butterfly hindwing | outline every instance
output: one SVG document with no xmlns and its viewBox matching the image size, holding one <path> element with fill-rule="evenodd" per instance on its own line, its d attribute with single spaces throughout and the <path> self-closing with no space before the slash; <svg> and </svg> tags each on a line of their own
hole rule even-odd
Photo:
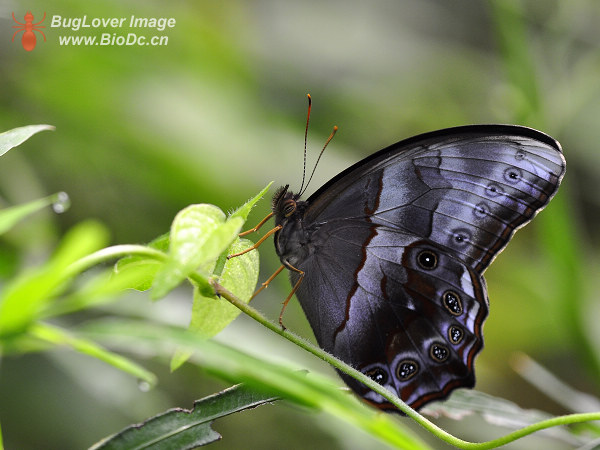
<svg viewBox="0 0 600 450">
<path fill-rule="evenodd" d="M 483 344 L 481 328 L 488 311 L 485 287 L 482 277 L 444 249 L 428 240 L 417 240 L 411 235 L 382 226 L 372 226 L 373 233 L 366 247 L 360 241 L 352 242 L 353 233 L 348 233 L 349 229 L 323 226 L 318 232 L 327 242 L 322 250 L 307 260 L 311 267 L 299 288 L 297 295 L 308 317 L 320 346 L 367 374 L 395 392 L 414 407 L 419 407 L 426 401 L 445 397 L 453 389 L 461 386 L 472 387 L 474 382 L 473 361 Z M 341 248 L 349 250 L 351 245 L 362 253 L 362 262 L 352 275 L 351 289 L 339 289 L 340 278 L 330 276 L 341 271 L 340 262 L 332 255 Z M 383 408 L 392 407 L 384 399 L 351 378 L 342 375 L 347 384 L 368 400 Z M 432 265 L 423 265 L 418 259 L 432 258 Z M 427 392 L 427 398 L 421 399 L 423 390 Z"/>
</svg>

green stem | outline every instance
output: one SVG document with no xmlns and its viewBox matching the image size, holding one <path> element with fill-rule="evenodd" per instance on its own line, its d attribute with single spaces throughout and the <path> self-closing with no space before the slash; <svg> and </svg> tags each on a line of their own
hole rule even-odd
<svg viewBox="0 0 600 450">
<path fill-rule="evenodd" d="M 217 283 L 215 279 L 208 280 L 215 293 L 227 300 L 247 315 L 267 328 L 361 382 L 388 400 L 399 409 L 441 440 L 459 448 L 468 449 L 490 449 L 509 443 L 537 431 L 555 426 L 595 420 L 600 420 L 600 413 L 575 414 L 553 418 L 533 424 L 511 433 L 501 438 L 481 443 L 475 443 L 462 440 L 446 432 L 412 409 L 395 395 L 368 377 L 327 352 L 291 332 L 281 328 L 278 324 L 272 322 L 256 310 L 240 300 L 232 293 Z M 97 264 L 118 258 L 131 255 L 139 255 L 163 261 L 168 257 L 163 253 L 148 247 L 137 245 L 119 245 L 100 250 L 73 263 L 67 269 L 69 276 L 74 276 Z M 196 281 L 208 282 L 199 278 L 200 274 L 193 274 L 189 277 Z M 0 450 L 2 450 L 1 437 L 0 433 Z"/>
<path fill-rule="evenodd" d="M 68 266 L 66 270 L 67 274 L 66 278 L 76 275 L 94 266 L 104 262 L 132 255 L 149 257 L 161 261 L 165 261 L 168 256 L 164 253 L 146 246 L 138 245 L 116 245 L 99 250 L 76 261 Z"/>
<path fill-rule="evenodd" d="M 466 449 L 489 449 L 498 447 L 509 443 L 540 430 L 555 426 L 596 420 L 600 420 L 600 412 L 595 413 L 575 414 L 557 417 L 536 423 L 517 430 L 503 437 L 490 441 L 478 443 L 471 442 L 460 439 L 443 430 L 433 423 L 409 407 L 400 399 L 382 386 L 337 358 L 293 333 L 282 328 L 277 324 L 270 321 L 259 312 L 239 299 L 232 293 L 220 285 L 214 279 L 209 281 L 217 294 L 224 298 L 247 315 L 274 332 L 361 382 L 384 397 L 427 430 L 443 441 L 456 447 Z"/>
</svg>

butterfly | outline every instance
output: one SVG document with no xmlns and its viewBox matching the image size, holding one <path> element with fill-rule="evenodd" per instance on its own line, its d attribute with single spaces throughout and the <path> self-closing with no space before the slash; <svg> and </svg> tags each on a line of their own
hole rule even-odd
<svg viewBox="0 0 600 450">
<path fill-rule="evenodd" d="M 531 220 L 555 195 L 565 172 L 566 163 L 559 143 L 548 135 L 528 127 L 509 125 L 468 125 L 425 133 L 396 143 L 369 156 L 341 172 L 304 201 L 284 185 L 273 196 L 271 215 L 275 217 L 274 244 L 282 265 L 276 274 L 287 267 L 293 288 L 320 347 L 354 367 L 397 395 L 414 409 L 445 398 L 456 388 L 475 386 L 474 361 L 483 346 L 483 324 L 488 314 L 489 302 L 483 273 L 517 230 Z M 397 409 L 388 401 L 356 380 L 340 372 L 346 384 L 369 403 L 384 410 Z"/>
</svg>

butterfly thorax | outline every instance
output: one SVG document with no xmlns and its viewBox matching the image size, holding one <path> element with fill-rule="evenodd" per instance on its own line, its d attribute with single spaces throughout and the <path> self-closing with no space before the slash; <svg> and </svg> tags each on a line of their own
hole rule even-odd
<svg viewBox="0 0 600 450">
<path fill-rule="evenodd" d="M 291 266 L 297 268 L 312 253 L 313 249 L 310 238 L 312 233 L 305 227 L 304 216 L 305 211 L 308 205 L 307 202 L 299 200 L 299 195 L 288 190 L 287 185 L 280 188 L 273 197 L 272 208 L 275 218 L 275 224 L 282 228 L 275 233 L 274 239 L 276 251 L 282 263 L 288 268 Z"/>
</svg>

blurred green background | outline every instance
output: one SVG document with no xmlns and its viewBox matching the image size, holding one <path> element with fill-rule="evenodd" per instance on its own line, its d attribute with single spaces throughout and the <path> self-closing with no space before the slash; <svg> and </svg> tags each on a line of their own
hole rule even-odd
<svg viewBox="0 0 600 450">
<path fill-rule="evenodd" d="M 0 160 L 0 207 L 17 204 L 58 191 L 67 191 L 73 203 L 67 214 L 40 214 L 0 240 L 4 280 L 17 269 L 40 263 L 70 226 L 91 217 L 107 225 L 114 243 L 144 243 L 167 230 L 176 212 L 190 203 L 211 202 L 226 210 L 236 207 L 271 181 L 298 187 L 301 179 L 306 93 L 313 95 L 308 161 L 309 169 L 334 124 L 341 128 L 320 162 L 309 193 L 348 165 L 389 144 L 420 132 L 467 123 L 516 123 L 537 127 L 561 141 L 569 167 L 560 193 L 534 223 L 520 232 L 486 274 L 492 311 L 485 327 L 486 346 L 477 363 L 477 389 L 518 402 L 519 406 L 561 413 L 566 411 L 515 374 L 510 363 L 516 352 L 525 352 L 573 387 L 597 396 L 600 392 L 598 278 L 600 143 L 600 3 L 594 0 L 550 1 L 324 1 L 282 2 L 271 0 L 211 2 L 108 1 L 94 2 L 28 0 L 24 2 L 2 0 L 0 7 L 0 131 L 42 122 L 56 126 L 56 132 L 39 134 Z M 65 350 L 0 360 L 0 420 L 7 449 L 82 448 L 119 429 L 171 407 L 191 407 L 194 400 L 225 387 L 189 365 L 171 375 L 164 360 L 141 360 L 161 377 L 157 389 L 144 393 L 133 379 L 97 361 Z M 300 411 L 280 403 L 219 421 L 214 427 L 225 436 L 214 448 L 377 448 L 377 443 L 329 418 Z M 334 372 L 241 316 L 219 338 L 258 354 L 296 360 L 298 367 Z M 119 314 L 153 318 L 187 326 L 191 304 L 191 288 L 184 288 L 160 302 L 151 304 L 146 294 L 132 294 L 94 314 Z M 166 30 L 93 28 L 78 31 L 49 27 L 53 17 L 173 17 L 177 25 Z M 107 33 L 168 36 L 166 46 L 60 46 L 59 37 Z M 20 22 L 29 9 L 43 23 L 46 43 L 38 32 L 36 49 L 27 53 L 20 44 L 21 32 L 12 43 L 12 11 Z M 290 286 L 283 276 L 253 302 L 256 307 L 274 319 Z M 459 422 L 439 421 L 465 439 L 484 440 L 500 435 L 501 431 L 487 429 L 479 418 L 467 418 Z M 286 311 L 286 326 L 306 336 L 313 336 L 295 300 Z M 271 243 L 261 247 L 262 280 L 279 266 Z M 565 444 L 535 438 L 517 443 L 511 448 L 570 448 Z M 253 225 L 269 211 L 269 200 L 263 200 L 248 220 Z M 66 318 L 74 325 L 87 319 L 89 313 Z"/>
</svg>

